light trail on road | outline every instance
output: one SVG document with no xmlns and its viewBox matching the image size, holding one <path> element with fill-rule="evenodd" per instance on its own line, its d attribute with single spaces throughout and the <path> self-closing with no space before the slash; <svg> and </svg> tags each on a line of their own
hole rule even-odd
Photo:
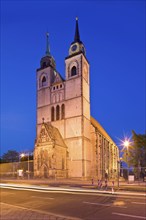
<svg viewBox="0 0 146 220">
<path fill-rule="evenodd" d="M 85 193 L 89 195 L 94 194 L 92 193 L 99 195 L 99 194 L 105 196 L 103 195 L 110 196 L 117 196 L 117 195 L 122 197 L 123 196 L 142 196 L 146 197 L 146 193 L 138 193 L 120 192 L 118 191 L 113 193 L 112 191 L 104 191 L 96 190 L 80 189 L 73 188 L 67 189 L 68 188 L 51 187 L 43 187 L 26 185 L 14 184 L 0 184 L 0 187 L 5 188 L 9 188 L 13 189 L 13 188 L 17 190 L 24 190 L 39 191 L 39 190 L 43 192 L 43 191 L 48 192 L 46 191 L 53 192 L 53 191 L 57 192 L 61 193 L 61 192 L 65 193 L 74 194 L 80 194 Z"/>
</svg>

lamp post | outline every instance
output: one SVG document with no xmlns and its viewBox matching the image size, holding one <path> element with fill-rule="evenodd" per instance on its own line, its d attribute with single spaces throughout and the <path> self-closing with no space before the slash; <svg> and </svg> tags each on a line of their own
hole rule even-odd
<svg viewBox="0 0 146 220">
<path fill-rule="evenodd" d="M 118 189 L 120 185 L 119 183 L 120 173 L 120 166 L 122 159 L 120 156 L 119 159 L 117 162 L 118 174 Z"/>
<path fill-rule="evenodd" d="M 26 154 L 23 153 L 19 156 L 21 156 L 21 158 L 27 155 L 28 159 L 27 162 L 28 174 L 28 180 L 30 178 L 29 169 L 30 171 L 29 164 L 29 152 Z"/>
<path fill-rule="evenodd" d="M 30 177 L 29 169 L 30 171 L 29 166 L 29 151 L 28 153 L 28 180 Z"/>
<path fill-rule="evenodd" d="M 118 174 L 117 172 L 118 176 L 118 189 L 119 187 L 119 168 L 120 160 L 117 161 L 117 162 Z"/>
<path fill-rule="evenodd" d="M 118 189 L 120 185 L 119 179 L 120 175 L 120 160 L 121 159 L 117 160 L 117 164 L 118 172 Z"/>
<path fill-rule="evenodd" d="M 124 146 L 126 149 L 126 154 L 127 168 L 128 182 L 129 184 L 129 169 L 128 156 L 128 149 L 130 142 L 127 140 L 124 141 Z"/>
</svg>

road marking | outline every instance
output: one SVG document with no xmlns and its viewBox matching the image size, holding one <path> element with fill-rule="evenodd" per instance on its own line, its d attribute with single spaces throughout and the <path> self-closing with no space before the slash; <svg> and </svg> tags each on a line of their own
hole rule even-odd
<svg viewBox="0 0 146 220">
<path fill-rule="evenodd" d="M 124 208 L 128 208 L 125 206 L 123 206 L 115 205 L 111 203 L 107 204 L 101 203 L 92 203 L 84 201 L 83 203 L 94 205 L 98 205 L 112 207 Z"/>
<path fill-rule="evenodd" d="M 107 206 L 111 206 L 111 204 L 107 204 L 99 203 L 94 203 L 86 202 L 82 202 L 87 204 L 98 205 Z"/>
<path fill-rule="evenodd" d="M 50 197 L 46 197 L 48 198 L 44 197 L 32 196 L 30 196 L 35 198 L 46 199 L 53 200 L 55 198 Z"/>
<path fill-rule="evenodd" d="M 142 204 L 146 205 L 146 203 L 136 202 L 132 202 L 130 203 L 138 204 Z"/>
<path fill-rule="evenodd" d="M 116 201 L 114 201 L 113 204 L 115 206 L 124 206 L 125 204 L 125 202 L 120 200 Z"/>
<path fill-rule="evenodd" d="M 146 219 L 146 217 L 142 216 L 130 215 L 126 214 L 118 213 L 113 212 L 112 214 L 114 215 L 118 215 L 128 217 L 139 219 Z"/>
</svg>

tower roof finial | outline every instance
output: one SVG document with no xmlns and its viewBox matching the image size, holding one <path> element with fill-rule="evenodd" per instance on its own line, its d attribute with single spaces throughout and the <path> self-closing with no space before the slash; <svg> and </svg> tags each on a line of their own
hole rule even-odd
<svg viewBox="0 0 146 220">
<path fill-rule="evenodd" d="M 50 50 L 49 37 L 49 33 L 47 31 L 46 36 L 46 55 L 50 56 Z"/>
<path fill-rule="evenodd" d="M 81 42 L 80 39 L 79 31 L 78 22 L 78 17 L 76 17 L 76 24 L 75 31 L 74 42 Z"/>
</svg>

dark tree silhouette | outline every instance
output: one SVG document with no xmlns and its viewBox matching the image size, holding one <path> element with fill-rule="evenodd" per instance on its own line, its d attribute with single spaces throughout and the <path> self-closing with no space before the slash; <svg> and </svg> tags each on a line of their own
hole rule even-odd
<svg viewBox="0 0 146 220">
<path fill-rule="evenodd" d="M 138 177 L 139 178 L 141 174 L 143 175 L 146 171 L 146 134 L 136 134 L 135 131 L 132 131 L 132 141 L 129 147 L 128 148 L 128 152 L 125 148 L 123 158 L 126 163 L 128 163 L 128 165 L 134 167 L 135 173 Z"/>
<path fill-rule="evenodd" d="M 13 150 L 8 150 L 6 154 L 5 152 L 2 157 L 2 161 L 5 162 L 15 162 L 19 161 L 19 153 L 17 151 Z"/>
</svg>

